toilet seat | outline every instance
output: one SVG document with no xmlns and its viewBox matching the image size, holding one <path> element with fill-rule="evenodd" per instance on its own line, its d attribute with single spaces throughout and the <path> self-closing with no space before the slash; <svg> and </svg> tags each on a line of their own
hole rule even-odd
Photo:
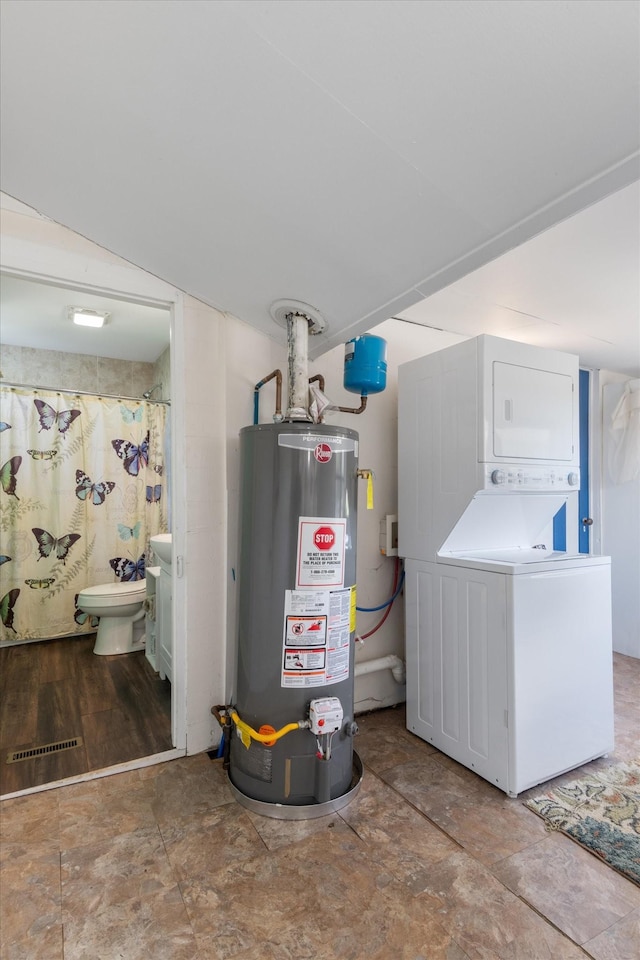
<svg viewBox="0 0 640 960">
<path fill-rule="evenodd" d="M 81 591 L 82 600 L 103 601 L 110 606 L 115 606 L 119 603 L 132 603 L 144 601 L 146 596 L 146 584 L 144 579 L 138 581 L 110 583 L 89 587 Z"/>
</svg>

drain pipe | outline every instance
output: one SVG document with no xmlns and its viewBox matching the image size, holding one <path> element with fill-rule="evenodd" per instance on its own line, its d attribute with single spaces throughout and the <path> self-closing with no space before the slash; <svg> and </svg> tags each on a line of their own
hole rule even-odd
<svg viewBox="0 0 640 960">
<path fill-rule="evenodd" d="M 395 655 L 389 655 L 358 663 L 356 663 L 354 673 L 356 677 L 362 676 L 387 669 L 391 669 L 392 674 L 396 683 L 403 684 L 406 682 L 406 676 L 405 665 L 402 659 Z"/>
</svg>

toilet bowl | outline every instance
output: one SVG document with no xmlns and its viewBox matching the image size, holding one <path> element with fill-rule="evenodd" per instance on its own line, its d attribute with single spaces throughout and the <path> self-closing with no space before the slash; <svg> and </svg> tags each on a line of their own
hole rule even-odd
<svg viewBox="0 0 640 960">
<path fill-rule="evenodd" d="M 84 589 L 78 596 L 77 605 L 79 609 L 86 613 L 99 618 L 96 640 L 93 652 L 98 655 L 111 655 L 129 653 L 144 647 L 144 625 L 146 590 L 146 583 L 144 579 L 138 581 L 103 584 Z"/>
</svg>

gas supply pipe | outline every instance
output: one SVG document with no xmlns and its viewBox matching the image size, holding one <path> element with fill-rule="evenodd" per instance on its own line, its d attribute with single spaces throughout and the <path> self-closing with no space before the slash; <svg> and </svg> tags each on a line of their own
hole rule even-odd
<svg viewBox="0 0 640 960">
<path fill-rule="evenodd" d="M 257 731 L 239 717 L 235 709 L 223 705 L 212 708 L 211 712 L 214 714 L 223 728 L 228 725 L 226 718 L 233 722 L 240 733 L 240 737 L 245 747 L 248 748 L 252 739 L 260 743 L 270 746 L 288 733 L 300 729 L 309 729 L 310 721 L 306 720 L 289 723 L 277 731 L 272 728 L 267 731 L 261 732 Z M 224 711 L 224 719 L 221 712 Z"/>
</svg>

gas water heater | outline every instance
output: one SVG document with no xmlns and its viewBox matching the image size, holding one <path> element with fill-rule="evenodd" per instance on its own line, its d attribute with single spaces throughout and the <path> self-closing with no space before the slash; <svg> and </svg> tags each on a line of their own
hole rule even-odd
<svg viewBox="0 0 640 960">
<path fill-rule="evenodd" d="M 351 429 L 312 421 L 307 408 L 301 410 L 300 399 L 307 392 L 306 337 L 313 327 L 299 310 L 288 325 L 290 381 L 295 369 L 306 383 L 289 383 L 289 407 L 284 416 L 279 408 L 279 391 L 273 423 L 248 425 L 241 432 L 241 526 L 239 568 L 239 620 L 236 690 L 233 705 L 216 708 L 227 741 L 231 789 L 240 803 L 263 815 L 285 819 L 302 819 L 321 816 L 345 806 L 358 790 L 363 770 L 352 743 L 357 727 L 354 718 L 354 666 L 358 458 L 358 433 Z M 277 376 L 281 384 L 280 371 L 274 371 L 256 387 Z"/>
</svg>

